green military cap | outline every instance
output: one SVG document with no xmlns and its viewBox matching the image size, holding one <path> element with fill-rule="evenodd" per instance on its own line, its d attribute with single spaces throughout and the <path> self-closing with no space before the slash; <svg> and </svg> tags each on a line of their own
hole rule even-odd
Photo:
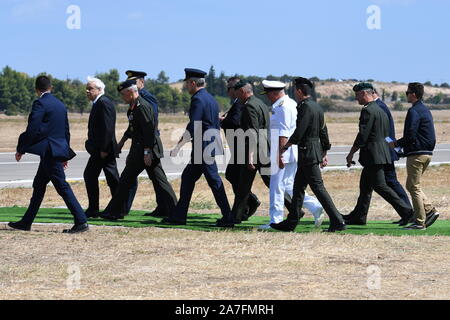
<svg viewBox="0 0 450 320">
<path fill-rule="evenodd" d="M 374 88 L 371 83 L 363 82 L 361 82 L 353 87 L 353 91 L 356 92 L 358 92 L 364 90 L 374 90 Z"/>
<path fill-rule="evenodd" d="M 118 92 L 120 92 L 124 89 L 131 87 L 132 85 L 136 85 L 136 80 L 127 80 L 119 84 L 117 88 Z"/>
<path fill-rule="evenodd" d="M 236 90 L 238 90 L 248 84 L 249 84 L 249 82 L 241 80 L 235 84 L 233 88 Z"/>
</svg>

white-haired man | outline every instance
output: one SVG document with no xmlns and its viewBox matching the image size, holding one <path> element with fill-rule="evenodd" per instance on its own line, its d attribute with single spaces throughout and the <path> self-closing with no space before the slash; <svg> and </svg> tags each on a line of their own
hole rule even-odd
<svg viewBox="0 0 450 320">
<path fill-rule="evenodd" d="M 272 112 L 270 120 L 271 136 L 271 151 L 270 149 L 271 161 L 270 194 L 270 220 L 269 224 L 263 225 L 258 228 L 263 229 L 271 229 L 270 223 L 278 223 L 283 222 L 284 210 L 284 201 L 285 191 L 292 197 L 293 193 L 294 179 L 296 174 L 298 157 L 297 146 L 290 147 L 281 157 L 279 152 L 285 145 L 296 129 L 297 111 L 297 103 L 287 95 L 285 93 L 285 84 L 278 81 L 263 80 L 264 93 L 272 104 Z M 316 227 L 320 227 L 324 217 L 323 209 L 320 203 L 316 198 L 305 193 L 304 207 L 308 209 L 313 214 Z"/>
<path fill-rule="evenodd" d="M 104 94 L 105 85 L 99 78 L 87 77 L 86 94 L 88 99 L 93 103 L 89 118 L 88 127 L 88 138 L 85 143 L 85 147 L 90 156 L 84 172 L 84 178 L 89 201 L 88 209 L 85 212 L 88 218 L 98 217 L 99 213 L 99 192 L 98 177 L 103 169 L 112 196 L 118 187 L 119 177 L 116 160 L 117 150 L 117 144 L 115 134 L 116 111 L 114 103 Z"/>
</svg>

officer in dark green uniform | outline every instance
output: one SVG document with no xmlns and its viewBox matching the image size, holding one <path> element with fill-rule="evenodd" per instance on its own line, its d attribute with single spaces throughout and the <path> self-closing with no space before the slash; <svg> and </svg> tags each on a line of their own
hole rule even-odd
<svg viewBox="0 0 450 320">
<path fill-rule="evenodd" d="M 128 112 L 129 126 L 125 135 L 132 138 L 132 142 L 125 168 L 122 173 L 119 181 L 119 185 L 111 200 L 101 215 L 102 218 L 112 220 L 123 218 L 126 213 L 126 202 L 128 198 L 129 191 L 135 182 L 138 175 L 145 169 L 150 179 L 155 184 L 161 187 L 154 191 L 162 193 L 158 195 L 162 200 L 160 209 L 167 215 L 172 212 L 175 206 L 173 199 L 174 192 L 166 176 L 159 159 L 163 157 L 163 149 L 161 141 L 157 133 L 153 110 L 150 104 L 143 98 L 139 96 L 138 90 L 135 80 L 127 80 L 118 86 L 118 90 L 121 95 L 123 100 L 130 105 Z"/>
<path fill-rule="evenodd" d="M 336 208 L 323 183 L 320 168 L 326 166 L 328 162 L 326 153 L 331 147 L 329 141 L 327 129 L 322 108 L 315 102 L 310 97 L 314 91 L 314 86 L 312 82 L 305 78 L 298 78 L 294 80 L 296 98 L 299 103 L 297 107 L 298 112 L 297 117 L 297 126 L 295 131 L 287 143 L 279 152 L 284 153 L 290 146 L 294 144 L 298 145 L 298 169 L 295 178 L 292 201 L 293 212 L 289 213 L 287 219 L 277 224 L 272 223 L 271 227 L 278 230 L 285 231 L 293 231 L 297 226 L 300 216 L 300 210 L 303 205 L 306 187 L 309 185 L 324 209 L 330 219 L 330 228 L 325 231 L 332 232 L 346 230 L 345 224 L 341 215 Z"/>
<path fill-rule="evenodd" d="M 413 210 L 410 205 L 404 202 L 392 188 L 387 185 L 384 172 L 385 166 L 391 164 L 391 157 L 388 143 L 385 138 L 389 136 L 389 131 L 390 123 L 387 115 L 378 105 L 373 96 L 374 89 L 370 83 L 360 83 L 354 86 L 353 90 L 360 105 L 364 105 L 360 115 L 359 126 L 359 132 L 355 141 L 355 145 L 360 148 L 359 162 L 364 167 L 360 178 L 360 195 L 358 199 L 358 204 L 350 215 L 344 216 L 346 224 L 351 225 L 366 225 L 367 211 L 363 205 L 370 202 L 372 190 L 374 190 L 395 208 L 395 209 L 402 218 L 400 224 L 405 224 L 409 221 L 413 214 Z"/>
<path fill-rule="evenodd" d="M 242 220 L 249 219 L 246 215 L 248 206 L 248 199 L 251 193 L 251 188 L 257 171 L 259 171 L 262 179 L 265 185 L 270 189 L 270 156 L 269 152 L 270 144 L 269 134 L 270 122 L 270 111 L 268 106 L 262 101 L 253 95 L 252 84 L 240 80 L 234 87 L 237 97 L 244 105 L 241 112 L 241 124 L 240 126 L 245 133 L 242 138 L 247 137 L 244 144 L 242 143 L 243 139 L 238 139 L 238 148 L 242 149 L 237 158 L 238 162 L 245 161 L 245 165 L 240 168 L 239 183 L 235 196 L 232 213 L 236 223 L 241 223 Z M 285 205 L 290 212 L 291 210 L 291 197 L 285 192 Z"/>
</svg>

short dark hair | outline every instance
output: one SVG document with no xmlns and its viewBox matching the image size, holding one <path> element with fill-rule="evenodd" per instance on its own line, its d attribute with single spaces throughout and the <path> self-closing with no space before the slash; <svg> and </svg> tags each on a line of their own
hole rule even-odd
<svg viewBox="0 0 450 320">
<path fill-rule="evenodd" d="M 297 82 L 295 85 L 296 89 L 301 91 L 304 95 L 309 96 L 315 95 L 314 94 L 315 92 L 314 83 L 310 82 L 311 83 L 302 83 Z"/>
<path fill-rule="evenodd" d="M 424 85 L 418 82 L 408 83 L 408 91 L 415 94 L 415 95 L 418 100 L 422 100 L 424 93 Z"/>
<path fill-rule="evenodd" d="M 35 89 L 36 89 L 42 92 L 45 91 L 49 90 L 51 87 L 51 82 L 48 76 L 43 75 L 36 78 L 35 87 Z"/>
</svg>

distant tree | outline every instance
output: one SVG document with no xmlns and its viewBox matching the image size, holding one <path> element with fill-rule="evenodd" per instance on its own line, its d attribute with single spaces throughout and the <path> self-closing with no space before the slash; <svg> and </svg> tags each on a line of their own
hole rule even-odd
<svg viewBox="0 0 450 320">
<path fill-rule="evenodd" d="M 106 87 L 105 90 L 105 94 L 115 102 L 118 103 L 123 103 L 118 91 L 117 92 L 117 87 L 119 84 L 120 75 L 117 69 L 111 69 L 109 72 L 105 73 L 100 73 L 96 74 L 96 77 L 100 79 L 104 82 Z"/>
<path fill-rule="evenodd" d="M 170 77 L 166 76 L 165 71 L 160 71 L 160 72 L 157 77 L 156 82 L 162 84 L 167 84 L 169 82 L 169 78 Z"/>
<path fill-rule="evenodd" d="M 206 82 L 208 90 L 208 92 L 212 94 L 212 95 L 216 95 L 216 79 L 214 66 L 211 66 L 209 70 L 208 74 L 206 77 Z"/>
<path fill-rule="evenodd" d="M 397 111 L 401 111 L 403 110 L 403 106 L 402 102 L 398 101 L 396 101 L 393 106 L 393 110 Z"/>
<path fill-rule="evenodd" d="M 432 86 L 432 83 L 429 81 L 428 81 L 424 83 L 424 86 Z"/>
<path fill-rule="evenodd" d="M 391 101 L 394 102 L 398 101 L 398 95 L 397 91 L 393 91 L 391 98 Z"/>
<path fill-rule="evenodd" d="M 447 83 L 445 82 L 441 84 L 440 87 L 443 88 L 450 88 L 450 85 Z"/>
<path fill-rule="evenodd" d="M 314 76 L 308 79 L 311 81 L 317 82 L 321 80 L 317 77 L 315 76 Z"/>
<path fill-rule="evenodd" d="M 323 111 L 327 112 L 328 111 L 336 111 L 337 107 L 336 103 L 331 99 L 327 97 L 320 99 L 319 103 L 320 105 L 323 109 Z"/>
</svg>

